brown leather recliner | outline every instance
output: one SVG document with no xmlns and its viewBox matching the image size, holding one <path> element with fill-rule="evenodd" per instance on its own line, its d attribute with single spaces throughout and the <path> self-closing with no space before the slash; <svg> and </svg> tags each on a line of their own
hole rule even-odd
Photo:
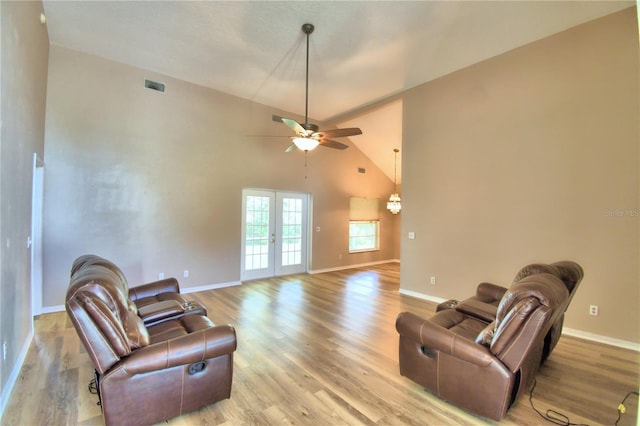
<svg viewBox="0 0 640 426">
<path fill-rule="evenodd" d="M 73 276 L 87 267 L 94 265 L 102 266 L 114 272 L 119 277 L 118 284 L 122 286 L 122 291 L 129 296 L 130 303 L 135 304 L 138 314 L 146 325 L 153 325 L 169 319 L 174 319 L 183 315 L 196 313 L 203 315 L 207 314 L 206 309 L 198 303 L 184 299 L 180 293 L 179 282 L 174 278 L 168 278 L 129 288 L 126 277 L 120 268 L 112 262 L 97 255 L 87 254 L 79 257 L 73 262 L 71 270 L 71 280 Z"/>
<path fill-rule="evenodd" d="M 453 309 L 442 310 L 427 320 L 408 312 L 400 313 L 396 321 L 396 328 L 399 334 L 399 355 L 400 373 L 426 388 L 436 395 L 478 415 L 499 421 L 508 409 L 531 384 L 539 367 L 545 343 L 545 337 L 552 326 L 563 313 L 569 296 L 566 286 L 554 275 L 543 273 L 525 277 L 506 291 L 498 307 L 495 321 L 488 324 L 480 319 Z"/>
<path fill-rule="evenodd" d="M 526 265 L 516 274 L 512 285 L 517 283 L 524 278 L 533 274 L 549 273 L 560 278 L 567 288 L 569 295 L 565 308 L 566 311 L 584 275 L 584 271 L 578 263 L 571 261 L 560 261 L 549 264 L 537 263 Z M 507 289 L 490 283 L 480 283 L 477 288 L 475 295 L 458 303 L 455 309 L 488 322 L 495 320 L 498 305 Z M 558 317 L 545 339 L 545 345 L 541 362 L 545 361 L 559 341 L 562 331 L 564 318 L 564 314 Z"/>
<path fill-rule="evenodd" d="M 136 311 L 137 307 L 128 297 L 120 275 L 105 265 L 93 264 L 74 270 L 66 295 L 66 310 L 95 367 L 97 386 L 106 425 L 144 425 L 166 420 L 230 397 L 233 365 L 233 353 L 237 346 L 235 331 L 231 325 L 216 326 L 204 315 L 190 314 L 168 319 L 155 325 L 146 326 Z"/>
</svg>

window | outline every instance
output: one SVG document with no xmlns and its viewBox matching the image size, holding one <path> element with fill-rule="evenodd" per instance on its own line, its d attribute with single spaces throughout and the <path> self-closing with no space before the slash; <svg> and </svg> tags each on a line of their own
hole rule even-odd
<svg viewBox="0 0 640 426">
<path fill-rule="evenodd" d="M 379 250 L 379 231 L 380 227 L 379 214 L 379 204 L 378 199 L 355 197 L 350 198 L 349 233 L 349 253 Z"/>
<path fill-rule="evenodd" d="M 349 223 L 349 253 L 368 251 L 379 250 L 379 220 L 361 221 L 351 220 Z"/>
</svg>

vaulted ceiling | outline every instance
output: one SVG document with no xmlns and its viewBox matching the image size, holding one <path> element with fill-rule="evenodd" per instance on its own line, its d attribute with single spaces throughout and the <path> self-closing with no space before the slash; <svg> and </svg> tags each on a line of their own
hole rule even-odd
<svg viewBox="0 0 640 426">
<path fill-rule="evenodd" d="M 153 71 L 304 116 L 306 36 L 301 31 L 302 24 L 308 22 L 316 26 L 310 38 L 309 119 L 338 125 L 362 127 L 364 135 L 350 138 L 393 180 L 393 147 L 401 148 L 401 103 L 397 102 L 362 114 L 356 112 L 392 95 L 494 56 L 577 25 L 634 5 L 634 1 L 273 1 L 72 1 L 44 0 L 44 6 L 51 43 Z"/>
</svg>

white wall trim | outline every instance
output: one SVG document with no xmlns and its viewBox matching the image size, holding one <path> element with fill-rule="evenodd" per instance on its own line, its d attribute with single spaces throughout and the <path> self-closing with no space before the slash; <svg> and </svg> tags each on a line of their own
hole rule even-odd
<svg viewBox="0 0 640 426">
<path fill-rule="evenodd" d="M 396 259 L 389 259 L 385 260 L 356 264 L 346 265 L 337 267 L 327 268 L 315 270 L 309 270 L 308 273 L 310 274 L 314 274 L 344 270 L 364 267 L 382 264 L 389 263 L 400 263 L 400 260 Z"/>
<path fill-rule="evenodd" d="M 563 328 L 562 334 L 587 340 L 618 347 L 633 350 L 640 353 L 640 344 L 610 337 L 587 332 L 570 328 L 564 327 Z M 398 291 L 402 294 L 431 302 L 441 303 L 448 299 L 445 299 L 431 296 L 421 293 L 403 289 L 402 288 Z"/>
<path fill-rule="evenodd" d="M 636 351 L 636 352 L 640 352 L 640 344 L 610 337 L 587 332 L 571 328 L 563 327 L 563 332 L 561 333 L 566 335 L 596 342 L 619 347 Z"/>
<path fill-rule="evenodd" d="M 241 285 L 241 281 L 233 281 L 230 282 L 214 284 L 199 286 L 195 287 L 181 288 L 181 293 L 184 294 L 192 293 L 216 289 Z"/>
<path fill-rule="evenodd" d="M 448 299 L 445 299 L 428 295 L 421 293 L 408 290 L 400 288 L 399 292 L 402 294 L 412 297 L 437 303 L 438 304 L 443 302 Z"/>
<path fill-rule="evenodd" d="M 53 313 L 65 311 L 65 306 L 63 305 L 53 305 L 55 306 L 43 307 L 42 310 L 42 314 L 51 313 Z"/>
<path fill-rule="evenodd" d="M 0 401 L 0 422 L 2 418 L 6 407 L 14 386 L 16 382 L 25 361 L 28 351 L 33 340 L 34 334 L 32 330 L 23 345 L 9 377 L 6 385 L 1 394 Z"/>
</svg>

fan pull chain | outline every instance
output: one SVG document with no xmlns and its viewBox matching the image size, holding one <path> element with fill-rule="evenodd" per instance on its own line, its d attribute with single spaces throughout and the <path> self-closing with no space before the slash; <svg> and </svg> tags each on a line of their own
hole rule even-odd
<svg viewBox="0 0 640 426">
<path fill-rule="evenodd" d="M 304 151 L 305 155 L 305 181 L 307 178 L 307 156 L 308 150 L 306 150 Z"/>
</svg>

